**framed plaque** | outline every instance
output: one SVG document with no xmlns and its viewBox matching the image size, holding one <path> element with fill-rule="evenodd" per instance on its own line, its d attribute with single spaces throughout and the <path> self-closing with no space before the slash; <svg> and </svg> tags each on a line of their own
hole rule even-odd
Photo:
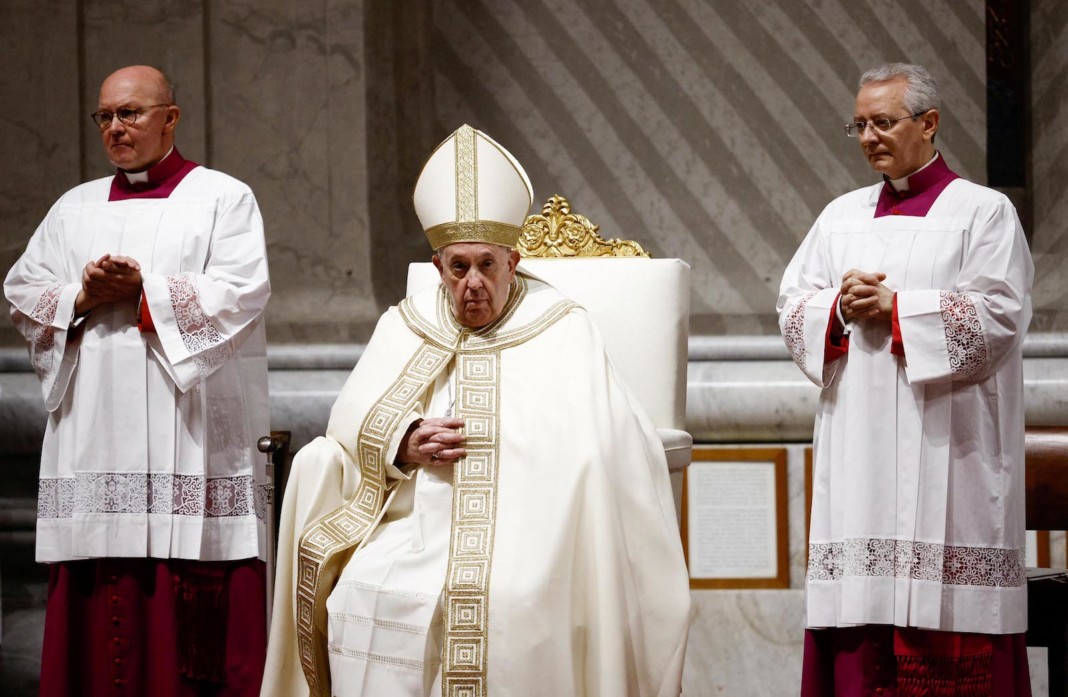
<svg viewBox="0 0 1068 697">
<path fill-rule="evenodd" d="M 691 465 L 685 470 L 682 497 L 682 534 L 691 588 L 722 589 L 728 588 L 771 589 L 789 588 L 787 500 L 787 450 L 783 448 L 723 448 L 695 446 Z"/>
</svg>

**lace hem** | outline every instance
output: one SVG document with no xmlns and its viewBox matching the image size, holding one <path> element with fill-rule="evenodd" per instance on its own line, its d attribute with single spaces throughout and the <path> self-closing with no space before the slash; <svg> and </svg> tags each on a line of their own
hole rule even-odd
<svg viewBox="0 0 1068 697">
<path fill-rule="evenodd" d="M 988 364 L 988 356 L 981 323 L 973 300 L 965 294 L 942 291 L 940 295 L 940 306 L 951 371 L 956 379 L 972 379 L 982 374 Z"/>
<path fill-rule="evenodd" d="M 947 546 L 940 544 L 889 539 L 870 538 L 809 545 L 809 558 L 806 581 L 838 581 L 847 577 L 881 577 L 933 581 L 945 584 L 990 587 L 1018 587 L 1026 584 L 1023 550 L 976 547 Z"/>
<path fill-rule="evenodd" d="M 31 364 L 38 377 L 42 379 L 53 370 L 54 364 L 55 328 L 51 325 L 54 322 L 62 289 L 62 286 L 55 285 L 47 288 L 42 294 L 29 316 L 36 325 L 31 331 L 29 338 L 31 345 Z"/>
<path fill-rule="evenodd" d="M 231 359 L 233 351 L 228 341 L 211 323 L 199 301 L 199 296 L 194 280 L 189 276 L 172 276 L 167 278 L 171 302 L 180 335 L 186 348 L 201 374 L 208 374 Z"/>
<path fill-rule="evenodd" d="M 42 478 L 39 483 L 38 519 L 70 518 L 75 515 L 94 514 L 159 514 L 219 518 L 254 515 L 264 520 L 267 506 L 273 499 L 273 493 L 266 484 L 255 484 L 251 475 L 207 479 L 202 476 L 188 475 L 102 472 L 85 473 L 69 478 Z"/>
<path fill-rule="evenodd" d="M 787 347 L 790 352 L 795 363 L 804 371 L 807 363 L 806 354 L 806 347 L 804 335 L 804 322 L 807 303 L 815 296 L 817 292 L 810 292 L 800 299 L 796 305 L 788 314 L 783 331 L 783 336 Z"/>
</svg>

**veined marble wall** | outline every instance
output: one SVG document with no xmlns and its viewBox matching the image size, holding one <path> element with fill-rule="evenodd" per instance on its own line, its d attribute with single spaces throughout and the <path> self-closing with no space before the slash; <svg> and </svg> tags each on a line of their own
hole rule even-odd
<svg viewBox="0 0 1068 697">
<path fill-rule="evenodd" d="M 402 296 L 406 263 L 429 255 L 409 200 L 414 181 L 429 150 L 462 121 L 484 129 L 514 151 L 532 175 L 537 201 L 561 192 L 612 236 L 637 238 L 659 256 L 681 256 L 693 266 L 693 334 L 776 334 L 773 307 L 781 272 L 816 215 L 833 196 L 874 180 L 856 147 L 840 130 L 851 111 L 856 81 L 863 69 L 884 59 L 928 63 L 942 83 L 946 104 L 940 141 L 948 159 L 964 176 L 985 181 L 985 45 L 983 0 L 901 0 L 891 12 L 877 0 L 755 0 L 738 4 L 691 0 L 320 0 L 298 4 L 273 0 L 186 3 L 175 0 L 7 0 L 0 8 L 0 97 L 19 108 L 7 111 L 0 202 L 0 267 L 8 269 L 57 195 L 80 181 L 109 173 L 90 119 L 101 78 L 120 65 L 146 61 L 166 68 L 177 82 L 183 114 L 178 143 L 187 156 L 243 178 L 257 192 L 266 220 L 274 292 L 268 322 L 271 343 L 362 342 L 381 311 Z M 1034 0 L 1033 11 L 1034 186 L 1037 328 L 1059 331 L 1068 323 L 1057 275 L 1061 266 L 1065 183 L 1065 6 L 1057 0 Z M 20 344 L 8 322 L 0 322 L 0 346 Z"/>
<path fill-rule="evenodd" d="M 827 0 L 735 2 L 665 1 L 458 0 L 437 5 L 438 115 L 444 124 L 470 119 L 511 147 L 530 172 L 538 200 L 558 191 L 601 226 L 607 237 L 632 236 L 649 245 L 655 255 L 685 258 L 693 267 L 692 332 L 718 334 L 777 333 L 773 309 L 783 269 L 821 209 L 836 196 L 874 180 L 854 141 L 846 138 L 841 126 L 852 116 L 857 79 L 866 67 L 890 59 L 927 63 L 942 81 L 947 106 L 940 140 L 949 159 L 966 177 L 985 179 L 985 41 L 982 2 L 898 2 L 891 13 L 880 2 Z"/>
<path fill-rule="evenodd" d="M 1068 319 L 1068 287 L 1065 283 L 1064 269 L 1068 254 L 1068 116 L 1068 4 L 1060 0 L 1031 0 L 1031 102 L 1032 106 L 1031 151 L 1031 183 L 1033 219 L 1032 253 L 1037 266 L 1033 298 L 1036 309 L 1032 332 L 1064 328 Z"/>
</svg>

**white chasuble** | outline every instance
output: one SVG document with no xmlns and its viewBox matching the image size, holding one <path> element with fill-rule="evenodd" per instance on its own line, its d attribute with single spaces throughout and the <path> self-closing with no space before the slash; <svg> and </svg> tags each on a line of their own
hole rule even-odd
<svg viewBox="0 0 1068 697">
<path fill-rule="evenodd" d="M 1022 343 L 1031 315 L 1032 261 L 1014 208 L 1002 194 L 957 178 L 937 197 L 926 216 L 874 216 L 881 185 L 854 191 L 832 202 L 820 216 L 785 272 L 778 303 L 781 329 L 795 362 L 822 391 L 814 431 L 815 462 L 806 587 L 806 627 L 814 628 L 876 623 L 948 631 L 1002 634 L 1026 630 L 1026 591 L 1024 569 L 1024 449 Z M 851 324 L 846 355 L 825 363 L 825 339 L 844 272 L 853 269 L 886 273 L 885 285 L 894 290 L 905 356 L 891 354 L 891 326 L 860 321 Z"/>
<path fill-rule="evenodd" d="M 207 561 L 263 557 L 264 471 L 259 457 L 254 457 L 256 438 L 269 432 L 264 328 L 261 319 L 270 292 L 261 217 L 252 192 L 244 184 L 220 172 L 196 166 L 167 197 L 108 201 L 112 176 L 71 189 L 52 208 L 4 283 L 15 323 L 30 343 L 31 362 L 41 381 L 49 414 L 42 452 L 37 532 L 37 560 L 46 562 L 99 557 L 147 557 L 197 559 Z M 72 325 L 74 303 L 86 263 L 107 254 L 130 256 L 141 264 L 144 294 L 156 331 L 140 332 L 135 304 L 103 305 Z"/>
<path fill-rule="evenodd" d="M 677 696 L 690 614 L 688 584 L 662 446 L 651 424 L 608 362 L 601 339 L 585 312 L 544 283 L 519 274 L 501 319 L 481 330 L 462 330 L 452 317 L 448 296 L 440 286 L 415 295 L 385 314 L 333 409 L 328 433 L 298 454 L 284 504 L 279 563 L 291 565 L 279 578 L 264 695 L 308 695 L 300 663 L 318 651 L 293 641 L 306 617 L 325 626 L 308 628 L 328 653 L 329 689 L 316 673 L 311 694 L 353 697 L 425 695 L 538 697 L 548 695 Z M 328 599 L 321 620 L 303 599 L 316 549 L 326 549 L 333 530 L 357 529 L 331 511 L 341 506 L 355 509 L 371 449 L 364 449 L 383 404 L 399 403 L 410 387 L 418 391 L 403 414 L 383 416 L 391 425 L 374 438 L 385 462 L 393 463 L 401 437 L 415 419 L 450 414 L 465 419 L 466 457 L 449 467 L 384 468 L 383 509 L 371 522 L 370 533 L 353 542 L 335 581 L 314 591 Z M 444 362 L 416 360 L 429 345 L 448 352 Z M 432 374 L 418 368 L 434 363 Z"/>
</svg>

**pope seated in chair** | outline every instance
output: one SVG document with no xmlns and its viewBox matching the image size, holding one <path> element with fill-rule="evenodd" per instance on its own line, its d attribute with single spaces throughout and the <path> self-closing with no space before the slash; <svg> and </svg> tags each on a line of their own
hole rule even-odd
<svg viewBox="0 0 1068 697">
<path fill-rule="evenodd" d="M 483 133 L 464 125 L 433 151 L 416 184 L 414 202 L 442 281 L 388 309 L 333 407 L 327 433 L 297 453 L 283 505 L 275 609 L 263 694 L 362 697 L 422 695 L 540 697 L 544 695 L 678 696 L 689 618 L 688 584 L 663 448 L 655 429 L 608 360 L 600 334 L 583 309 L 550 286 L 517 268 L 516 242 L 533 197 L 526 174 L 510 153 Z"/>
</svg>

